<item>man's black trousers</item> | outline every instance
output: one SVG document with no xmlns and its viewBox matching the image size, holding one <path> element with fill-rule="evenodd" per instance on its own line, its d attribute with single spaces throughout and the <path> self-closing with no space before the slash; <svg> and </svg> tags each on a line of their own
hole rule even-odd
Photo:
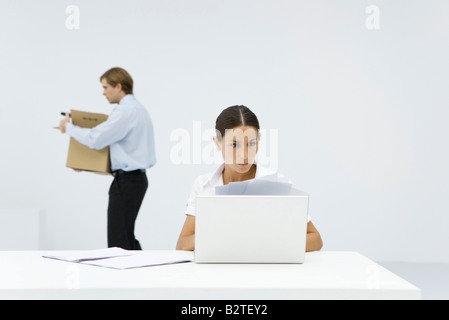
<svg viewBox="0 0 449 320">
<path fill-rule="evenodd" d="M 134 235 L 135 222 L 148 186 L 148 181 L 145 171 L 138 170 L 130 172 L 117 171 L 113 173 L 115 177 L 109 191 L 108 218 L 108 247 L 119 247 L 128 250 L 142 250 L 139 242 Z"/>
</svg>

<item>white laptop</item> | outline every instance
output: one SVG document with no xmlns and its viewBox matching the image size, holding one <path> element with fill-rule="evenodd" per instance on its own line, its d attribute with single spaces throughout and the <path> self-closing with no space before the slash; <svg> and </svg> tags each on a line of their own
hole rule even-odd
<svg viewBox="0 0 449 320">
<path fill-rule="evenodd" d="M 309 196 L 303 195 L 299 196 L 198 196 L 197 201 L 195 225 L 195 263 L 303 263 L 305 258 L 306 238 L 308 215 L 308 208 Z"/>
</svg>

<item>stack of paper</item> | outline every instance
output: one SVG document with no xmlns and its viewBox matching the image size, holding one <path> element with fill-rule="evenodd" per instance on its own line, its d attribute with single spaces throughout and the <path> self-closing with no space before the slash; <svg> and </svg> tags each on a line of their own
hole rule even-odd
<svg viewBox="0 0 449 320">
<path fill-rule="evenodd" d="M 47 258 L 59 260 L 71 262 L 80 263 L 93 260 L 99 260 L 118 257 L 124 256 L 128 256 L 133 254 L 132 252 L 119 248 L 109 248 L 107 249 L 94 250 L 86 251 L 79 251 L 71 252 L 61 255 L 49 255 L 42 257 Z"/>
<path fill-rule="evenodd" d="M 118 269 L 120 270 L 161 265 L 189 262 L 193 261 L 194 253 L 189 251 L 163 251 L 159 252 L 155 251 L 141 251 L 130 256 L 125 256 L 99 260 L 92 260 L 83 263 L 85 264 L 109 268 Z"/>
<path fill-rule="evenodd" d="M 219 186 L 215 187 L 216 195 L 289 195 L 298 194 L 299 190 L 292 188 L 292 184 L 286 177 L 280 176 L 277 174 L 273 174 L 250 180 L 239 182 L 232 182 L 224 186 Z"/>
<path fill-rule="evenodd" d="M 91 265 L 122 270 L 136 268 L 177 263 L 188 262 L 193 261 L 194 253 L 189 251 L 130 251 L 119 248 L 108 248 L 99 250 L 85 251 L 52 256 L 48 255 L 42 257 L 46 258 Z"/>
</svg>

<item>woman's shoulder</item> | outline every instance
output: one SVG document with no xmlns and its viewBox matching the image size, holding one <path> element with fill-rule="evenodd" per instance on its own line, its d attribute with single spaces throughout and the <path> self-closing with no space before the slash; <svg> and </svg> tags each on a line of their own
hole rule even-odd
<svg viewBox="0 0 449 320">
<path fill-rule="evenodd" d="M 205 174 L 200 175 L 195 179 L 194 186 L 195 189 L 199 190 L 212 187 L 218 184 L 220 184 L 220 180 L 222 176 L 223 168 L 224 170 L 224 164 L 219 167 L 213 172 L 212 172 Z"/>
<path fill-rule="evenodd" d="M 207 183 L 211 180 L 212 174 L 210 173 L 206 174 L 204 174 L 197 176 L 194 182 L 194 186 L 202 186 L 200 187 L 207 185 Z"/>
</svg>

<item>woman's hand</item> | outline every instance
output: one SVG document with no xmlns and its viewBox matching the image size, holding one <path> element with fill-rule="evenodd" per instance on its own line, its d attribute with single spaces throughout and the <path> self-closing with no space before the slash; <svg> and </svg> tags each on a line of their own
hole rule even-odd
<svg viewBox="0 0 449 320">
<path fill-rule="evenodd" d="M 195 216 L 187 215 L 185 222 L 177 243 L 176 250 L 180 250 L 193 251 L 195 248 Z"/>
<path fill-rule="evenodd" d="M 307 226 L 306 250 L 306 252 L 317 251 L 321 250 L 323 246 L 323 242 L 321 238 L 320 234 L 313 224 L 311 223 L 313 222 L 309 222 Z"/>
</svg>

